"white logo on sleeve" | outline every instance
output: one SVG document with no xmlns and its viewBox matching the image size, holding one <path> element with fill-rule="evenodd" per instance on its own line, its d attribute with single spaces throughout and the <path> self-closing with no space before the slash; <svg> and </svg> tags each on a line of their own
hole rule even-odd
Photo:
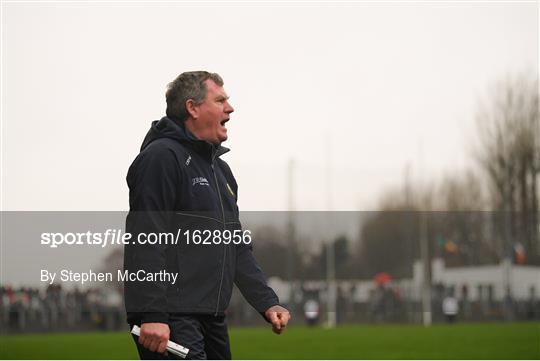
<svg viewBox="0 0 540 361">
<path fill-rule="evenodd" d="M 209 184 L 208 180 L 204 177 L 194 177 L 196 178 L 192 178 L 192 184 L 193 186 L 197 185 L 204 186 L 209 186 Z"/>
</svg>

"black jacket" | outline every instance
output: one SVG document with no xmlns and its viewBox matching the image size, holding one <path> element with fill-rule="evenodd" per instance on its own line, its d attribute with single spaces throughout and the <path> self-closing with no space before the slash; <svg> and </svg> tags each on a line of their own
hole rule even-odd
<svg viewBox="0 0 540 361">
<path fill-rule="evenodd" d="M 187 230 L 210 231 L 241 230 L 237 200 L 237 184 L 228 165 L 220 158 L 228 149 L 220 146 L 216 147 L 205 141 L 198 140 L 180 123 L 165 117 L 158 121 L 154 121 L 142 145 L 141 150 L 129 169 L 127 179 L 129 188 L 130 210 L 126 220 L 126 231 L 132 234 L 135 240 L 140 233 L 163 233 L 182 234 Z M 179 244 L 145 244 L 133 243 L 125 245 L 124 270 L 135 272 L 141 270 L 152 273 L 164 270 L 179 274 L 175 285 L 170 282 L 131 281 L 124 284 L 126 309 L 129 323 L 148 322 L 167 322 L 169 313 L 194 313 L 222 315 L 228 306 L 234 282 L 253 307 L 261 313 L 280 302 L 273 290 L 266 285 L 266 280 L 252 253 L 252 245 L 240 244 L 195 245 L 181 236 Z"/>
</svg>

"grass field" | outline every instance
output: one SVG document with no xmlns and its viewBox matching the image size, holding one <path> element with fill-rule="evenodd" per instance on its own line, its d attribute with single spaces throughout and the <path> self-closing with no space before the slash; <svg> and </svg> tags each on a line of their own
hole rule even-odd
<svg viewBox="0 0 540 361">
<path fill-rule="evenodd" d="M 283 335 L 275 336 L 268 328 L 233 328 L 230 332 L 233 358 L 238 359 L 540 359 L 540 323 L 526 323 L 502 324 L 481 324 L 436 325 L 429 328 L 409 325 L 379 325 L 345 326 L 330 330 L 320 328 L 292 327 Z M 128 333 L 83 333 L 34 335 L 0 336 L 0 359 L 132 359 L 137 358 L 135 348 Z"/>
</svg>

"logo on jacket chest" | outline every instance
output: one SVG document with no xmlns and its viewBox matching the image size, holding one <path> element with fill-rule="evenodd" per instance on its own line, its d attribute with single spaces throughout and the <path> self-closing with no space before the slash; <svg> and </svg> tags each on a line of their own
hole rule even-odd
<svg viewBox="0 0 540 361">
<path fill-rule="evenodd" d="M 209 184 L 208 180 L 204 177 L 196 177 L 192 178 L 192 186 L 197 186 L 195 185 L 204 186 L 209 186 Z"/>
</svg>

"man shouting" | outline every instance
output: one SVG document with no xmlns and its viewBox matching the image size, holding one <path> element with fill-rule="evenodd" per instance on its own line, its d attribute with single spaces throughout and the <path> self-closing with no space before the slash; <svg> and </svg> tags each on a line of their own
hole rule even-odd
<svg viewBox="0 0 540 361">
<path fill-rule="evenodd" d="M 126 221 L 126 231 L 132 234 L 134 240 L 145 239 L 150 234 L 170 234 L 181 235 L 179 243 L 154 238 L 155 242 L 135 242 L 125 245 L 124 269 L 133 272 L 178 274 L 176 280 L 133 281 L 125 282 L 125 301 L 130 325 L 141 325 L 140 337 L 135 339 L 141 359 L 174 358 L 165 350 L 168 339 L 190 349 L 187 359 L 230 359 L 231 355 L 224 311 L 228 307 L 234 283 L 248 301 L 270 323 L 275 333 L 281 334 L 290 319 L 290 313 L 281 306 L 275 292 L 267 286 L 265 278 L 253 255 L 250 240 L 241 229 L 237 204 L 237 184 L 229 166 L 219 157 L 230 150 L 220 145 L 228 138 L 226 124 L 234 110 L 223 87 L 223 80 L 218 74 L 201 71 L 183 73 L 170 83 L 166 94 L 167 108 L 165 117 L 153 123 L 143 142 L 141 150 L 128 171 L 127 180 L 129 188 L 130 211 Z"/>
</svg>

